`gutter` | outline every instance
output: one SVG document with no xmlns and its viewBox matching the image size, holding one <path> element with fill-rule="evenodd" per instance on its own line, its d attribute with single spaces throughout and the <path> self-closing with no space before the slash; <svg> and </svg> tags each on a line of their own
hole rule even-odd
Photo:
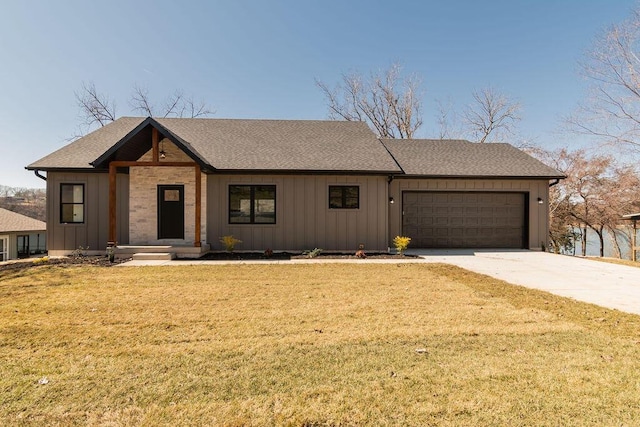
<svg viewBox="0 0 640 427">
<path fill-rule="evenodd" d="M 45 181 L 47 181 L 47 177 L 40 174 L 40 170 L 36 169 L 35 168 L 34 173 L 38 178 L 39 178 Z"/>
<path fill-rule="evenodd" d="M 555 180 L 549 184 L 549 188 L 550 188 L 556 185 L 560 182 L 560 179 L 559 178 L 555 178 L 557 179 L 553 179 Z"/>
</svg>

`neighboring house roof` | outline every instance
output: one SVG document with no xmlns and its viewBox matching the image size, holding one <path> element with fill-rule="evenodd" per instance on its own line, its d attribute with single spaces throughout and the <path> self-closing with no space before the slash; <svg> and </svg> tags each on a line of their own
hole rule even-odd
<svg viewBox="0 0 640 427">
<path fill-rule="evenodd" d="M 562 174 L 521 151 L 507 144 L 493 143 L 478 144 L 460 140 L 408 140 L 378 139 L 364 122 L 341 121 L 285 120 L 123 117 L 71 143 L 27 166 L 30 170 L 85 169 L 106 168 L 109 161 L 120 159 L 136 160 L 150 148 L 151 127 L 155 127 L 162 135 L 175 143 L 206 170 L 229 171 L 310 172 L 339 172 L 399 174 L 430 177 L 517 177 L 562 178 Z"/>
<path fill-rule="evenodd" d="M 125 143 L 131 137 L 130 133 L 146 121 L 151 125 L 159 125 L 161 133 L 177 142 L 208 166 L 220 170 L 301 171 L 327 171 L 399 173 L 400 169 L 365 123 L 342 121 L 219 119 L 207 119 L 163 118 L 153 119 L 123 117 L 31 164 L 26 168 L 44 170 L 62 168 L 92 169 L 91 162 L 105 159 L 104 154 L 121 142 Z"/>
<path fill-rule="evenodd" d="M 0 233 L 36 231 L 46 231 L 46 223 L 6 209 L 0 208 Z"/>
<path fill-rule="evenodd" d="M 384 139 L 383 142 L 391 154 L 396 160 L 406 175 L 429 177 L 509 177 L 564 178 L 564 175 L 522 151 L 506 143 L 474 143 L 463 140 L 408 139 L 402 140 Z"/>
</svg>

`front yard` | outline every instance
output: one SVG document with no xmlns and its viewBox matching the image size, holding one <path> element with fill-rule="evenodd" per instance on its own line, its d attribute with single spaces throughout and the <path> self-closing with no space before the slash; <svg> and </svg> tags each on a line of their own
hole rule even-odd
<svg viewBox="0 0 640 427">
<path fill-rule="evenodd" d="M 0 276 L 0 425 L 93 425 L 441 425 L 448 426 L 507 425 L 634 425 L 640 417 L 640 318 L 514 286 L 445 265 L 405 264 L 321 264 L 313 265 L 260 265 L 153 267 L 42 266 Z"/>
</svg>

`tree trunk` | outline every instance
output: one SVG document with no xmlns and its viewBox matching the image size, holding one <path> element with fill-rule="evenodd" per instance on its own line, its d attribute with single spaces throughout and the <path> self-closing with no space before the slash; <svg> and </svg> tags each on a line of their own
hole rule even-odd
<svg viewBox="0 0 640 427">
<path fill-rule="evenodd" d="M 618 236 L 615 228 L 612 228 L 608 230 L 610 233 L 610 239 L 614 250 L 614 254 L 616 258 L 621 259 L 622 257 L 621 248 L 618 240 Z"/>
<path fill-rule="evenodd" d="M 604 257 L 604 245 L 603 228 L 601 227 L 600 229 L 596 230 L 595 230 L 597 235 L 598 235 L 600 247 L 599 251 L 599 255 L 600 257 Z"/>
<path fill-rule="evenodd" d="M 584 257 L 586 256 L 587 236 L 587 228 L 586 226 L 581 229 L 582 248 L 581 246 L 582 256 Z"/>
</svg>

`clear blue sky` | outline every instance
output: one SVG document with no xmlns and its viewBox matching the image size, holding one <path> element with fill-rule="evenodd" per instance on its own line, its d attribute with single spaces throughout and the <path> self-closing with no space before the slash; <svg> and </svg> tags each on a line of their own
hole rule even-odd
<svg viewBox="0 0 640 427">
<path fill-rule="evenodd" d="M 79 118 L 74 93 L 86 82 L 94 82 L 98 90 L 116 101 L 118 115 L 133 115 L 127 101 L 135 84 L 149 89 L 151 98 L 159 103 L 177 89 L 207 102 L 217 113 L 212 117 L 235 118 L 323 119 L 327 118 L 325 99 L 315 85 L 314 78 L 332 84 L 338 81 L 342 72 L 385 69 L 393 62 L 401 63 L 405 72 L 418 74 L 423 80 L 424 125 L 418 137 L 437 137 L 435 99 L 450 99 L 460 108 L 469 102 L 472 90 L 491 85 L 518 100 L 523 105 L 521 133 L 538 144 L 547 147 L 578 143 L 556 132 L 561 117 L 570 113 L 585 94 L 577 64 L 596 37 L 612 24 L 625 19 L 636 4 L 635 0 L 494 0 L 390 1 L 304 0 L 152 1 L 112 0 L 104 2 L 59 0 L 4 0 L 0 20 L 0 185 L 43 188 L 44 183 L 23 167 L 67 143 L 66 139 L 78 131 Z"/>
</svg>

